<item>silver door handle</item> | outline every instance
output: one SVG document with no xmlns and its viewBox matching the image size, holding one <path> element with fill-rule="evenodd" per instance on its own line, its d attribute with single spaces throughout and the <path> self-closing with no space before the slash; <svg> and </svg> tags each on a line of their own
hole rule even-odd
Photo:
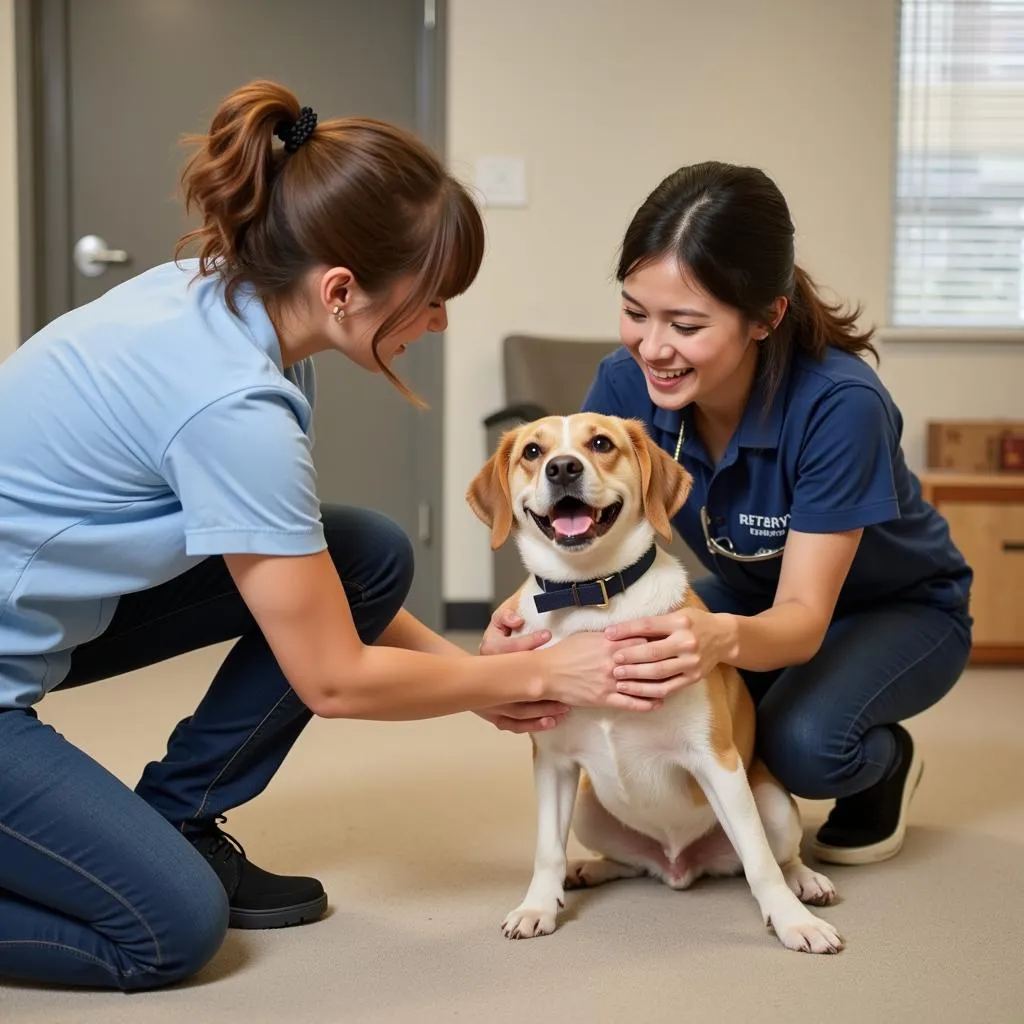
<svg viewBox="0 0 1024 1024">
<path fill-rule="evenodd" d="M 74 263 L 81 274 L 88 277 L 96 277 L 104 273 L 109 265 L 127 263 L 130 258 L 126 250 L 110 249 L 104 239 L 96 235 L 87 235 L 79 239 L 75 246 L 73 255 Z"/>
</svg>

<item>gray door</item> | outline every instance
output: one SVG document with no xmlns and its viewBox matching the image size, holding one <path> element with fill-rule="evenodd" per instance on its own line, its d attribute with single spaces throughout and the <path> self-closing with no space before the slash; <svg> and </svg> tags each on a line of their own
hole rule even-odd
<svg viewBox="0 0 1024 1024">
<path fill-rule="evenodd" d="M 186 224 L 176 190 L 185 152 L 179 143 L 183 133 L 205 131 L 220 97 L 247 81 L 263 77 L 281 81 L 324 119 L 355 113 L 385 118 L 410 127 L 438 146 L 438 96 L 430 95 L 440 78 L 432 64 L 437 49 L 432 0 L 45 0 L 41 13 L 46 95 L 39 98 L 45 119 L 45 251 L 40 265 L 53 270 L 40 276 L 65 286 L 50 290 L 40 310 L 46 318 L 88 301 L 129 276 L 170 259 Z M 409 609 L 436 628 L 441 614 L 439 523 L 429 521 L 441 506 L 441 393 L 443 348 L 438 337 L 414 345 L 397 368 L 431 404 L 431 413 L 416 413 L 381 377 L 373 379 L 335 352 L 317 356 L 316 460 L 321 500 L 376 508 L 389 514 L 407 530 L 417 549 L 417 574 Z M 125 266 L 112 265 L 99 277 L 86 277 L 74 268 L 70 253 L 77 239 L 93 234 L 130 257 Z"/>
</svg>

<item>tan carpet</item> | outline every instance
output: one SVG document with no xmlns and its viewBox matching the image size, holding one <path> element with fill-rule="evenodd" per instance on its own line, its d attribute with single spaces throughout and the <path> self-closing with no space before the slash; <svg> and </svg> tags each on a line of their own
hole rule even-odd
<svg viewBox="0 0 1024 1024">
<path fill-rule="evenodd" d="M 328 888 L 332 911 L 318 924 L 284 931 L 231 934 L 221 952 L 198 979 L 171 990 L 134 995 L 53 991 L 27 986 L 0 987 L 0 1022 L 65 1024 L 176 1024 L 190 1018 L 202 1022 L 530 1022 L 794 1021 L 995 1024 L 1024 1021 L 1024 797 L 1024 671 L 972 670 L 943 704 L 911 723 L 925 751 L 926 769 L 903 855 L 874 868 L 832 869 L 844 901 L 826 912 L 849 942 L 838 958 L 788 953 L 763 929 L 743 879 L 707 882 L 680 894 L 647 880 L 621 882 L 589 893 L 571 894 L 563 926 L 551 937 L 514 943 L 499 936 L 499 920 L 519 901 L 529 879 L 535 823 L 528 739 L 500 734 L 471 716 L 408 725 L 314 721 L 266 794 L 232 814 L 229 826 L 259 863 L 278 870 L 317 873 Z M 131 784 L 147 760 L 160 755 L 167 732 L 194 705 L 222 651 L 219 647 L 149 671 L 51 697 L 41 707 L 42 716 Z M 804 805 L 807 831 L 827 813 L 827 804 Z"/>
</svg>

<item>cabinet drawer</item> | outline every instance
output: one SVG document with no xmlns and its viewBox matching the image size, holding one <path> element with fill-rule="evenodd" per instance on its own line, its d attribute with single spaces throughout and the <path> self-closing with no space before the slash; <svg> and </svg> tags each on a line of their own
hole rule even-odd
<svg viewBox="0 0 1024 1024">
<path fill-rule="evenodd" d="M 949 522 L 952 538 L 974 571 L 975 576 L 971 598 L 971 609 L 974 620 L 974 643 L 980 645 L 1011 645 L 1024 643 L 1024 503 L 1006 502 L 943 500 L 939 508 Z"/>
</svg>

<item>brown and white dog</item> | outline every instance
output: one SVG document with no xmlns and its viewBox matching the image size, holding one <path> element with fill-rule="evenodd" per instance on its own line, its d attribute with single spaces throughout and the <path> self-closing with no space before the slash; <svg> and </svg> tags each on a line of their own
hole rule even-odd
<svg viewBox="0 0 1024 1024">
<path fill-rule="evenodd" d="M 675 693 L 653 713 L 575 707 L 555 729 L 532 734 L 538 825 L 533 879 L 521 905 L 508 914 L 501 927 L 508 938 L 527 938 L 554 932 L 565 889 L 592 886 L 616 879 L 652 875 L 682 890 L 702 876 L 744 874 L 765 920 L 788 949 L 831 954 L 843 948 L 839 933 L 802 904 L 828 905 L 836 898 L 832 881 L 801 863 L 801 826 L 795 801 L 754 757 L 754 705 L 736 669 L 719 665 L 704 679 Z M 692 480 L 683 468 L 650 439 L 641 422 L 589 414 L 545 418 L 508 432 L 469 488 L 466 500 L 491 530 L 494 550 L 514 535 L 529 577 L 517 594 L 525 630 L 550 629 L 553 643 L 577 631 L 601 631 L 610 624 L 704 605 L 689 586 L 684 566 L 655 543 L 655 533 L 671 540 L 671 518 L 685 502 Z M 579 841 L 601 857 L 567 866 L 566 854 L 570 823 Z"/>
</svg>

